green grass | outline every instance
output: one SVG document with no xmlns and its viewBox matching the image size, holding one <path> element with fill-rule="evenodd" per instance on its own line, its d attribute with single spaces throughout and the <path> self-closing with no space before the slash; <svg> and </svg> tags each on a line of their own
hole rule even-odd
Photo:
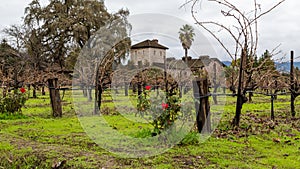
<svg viewBox="0 0 300 169">
<path fill-rule="evenodd" d="M 298 113 L 296 119 L 292 119 L 289 114 L 289 96 L 280 96 L 275 102 L 275 121 L 270 121 L 270 97 L 253 96 L 253 103 L 246 103 L 243 107 L 240 128 L 231 128 L 230 122 L 234 115 L 236 98 L 230 97 L 226 97 L 226 102 L 220 123 L 211 137 L 204 142 L 199 138 L 197 133 L 193 132 L 189 133 L 179 144 L 162 154 L 146 158 L 122 158 L 109 152 L 96 144 L 85 132 L 81 123 L 82 119 L 77 117 L 72 101 L 71 92 L 66 92 L 63 101 L 63 118 L 52 118 L 52 112 L 50 105 L 49 96 L 40 96 L 36 99 L 29 99 L 23 109 L 23 115 L 13 116 L 0 115 L 0 168 L 50 168 L 56 163 L 66 160 L 65 168 L 252 168 L 299 168 L 300 164 L 300 118 Z M 151 137 L 152 126 L 143 122 L 137 117 L 129 111 L 125 117 L 117 113 L 115 108 L 108 91 L 106 91 L 102 110 L 107 109 L 107 114 L 103 116 L 109 126 L 101 128 L 105 133 L 112 129 L 128 136 L 139 138 L 144 138 Z M 87 102 L 86 98 L 81 98 L 79 91 L 75 97 L 83 103 Z M 212 110 L 217 111 L 221 111 L 223 106 L 212 105 Z M 89 121 L 94 122 L 99 117 L 84 117 Z M 296 101 L 296 110 L 300 110 L 300 101 Z M 131 103 L 136 103 L 135 97 L 130 95 Z M 123 106 L 129 105 L 122 102 L 122 96 L 118 102 Z"/>
</svg>

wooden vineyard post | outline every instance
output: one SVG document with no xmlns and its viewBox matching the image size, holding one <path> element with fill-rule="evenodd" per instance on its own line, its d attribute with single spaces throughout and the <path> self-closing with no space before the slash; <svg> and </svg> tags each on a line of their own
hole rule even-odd
<svg viewBox="0 0 300 169">
<path fill-rule="evenodd" d="M 195 104 L 195 106 L 197 114 L 196 120 L 198 131 L 199 133 L 203 132 L 204 133 L 209 133 L 211 130 L 210 113 L 208 85 L 208 80 L 206 79 L 198 79 L 195 81 L 193 81 L 193 86 L 194 98 L 196 99 Z"/>
<path fill-rule="evenodd" d="M 53 113 L 53 117 L 62 117 L 62 109 L 60 95 L 58 88 L 57 90 L 58 86 L 58 79 L 56 78 L 54 79 L 48 79 L 48 83 L 50 95 L 51 104 Z"/>
<path fill-rule="evenodd" d="M 294 73 L 294 52 L 292 51 L 291 50 L 290 66 L 290 83 L 291 99 L 291 111 L 292 117 L 295 117 L 296 112 L 295 111 L 295 107 L 294 102 L 296 97 L 295 96 L 295 88 Z"/>
<path fill-rule="evenodd" d="M 128 96 L 128 81 L 127 83 L 126 79 L 124 75 L 124 82 L 125 92 L 125 96 Z"/>
<path fill-rule="evenodd" d="M 275 94 L 272 94 L 271 97 L 271 118 L 274 122 L 275 117 L 274 112 L 274 106 Z"/>
</svg>

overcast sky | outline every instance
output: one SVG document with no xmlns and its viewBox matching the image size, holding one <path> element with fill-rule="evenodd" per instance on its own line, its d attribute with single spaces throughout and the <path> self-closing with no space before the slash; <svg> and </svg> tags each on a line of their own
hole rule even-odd
<svg viewBox="0 0 300 169">
<path fill-rule="evenodd" d="M 259 21 L 259 39 L 260 37 L 258 55 L 261 55 L 264 50 L 271 50 L 280 44 L 281 44 L 279 48 L 282 52 L 278 57 L 286 56 L 288 58 L 291 49 L 295 51 L 296 56 L 300 56 L 300 13 L 299 11 L 300 1 L 296 0 L 286 0 L 286 1 L 269 14 L 268 14 Z M 149 1 L 137 0 L 106 0 L 105 4 L 109 11 L 114 12 L 121 8 L 128 8 L 133 18 L 135 18 L 133 25 L 137 25 L 139 22 L 147 25 L 146 21 L 141 21 L 141 19 L 135 19 L 144 15 L 137 15 L 146 13 L 159 14 L 163 14 L 165 19 L 174 18 L 173 22 L 178 22 L 177 26 L 172 25 L 168 25 L 166 29 L 173 29 L 173 32 L 178 32 L 178 24 L 187 23 L 193 25 L 194 21 L 191 16 L 189 7 L 179 8 L 187 0 L 153 0 Z M 13 24 L 17 24 L 21 23 L 21 17 L 24 16 L 24 9 L 32 0 L 6 0 L 1 2 L 0 7 L 0 30 Z M 209 35 L 207 35 L 205 31 L 196 26 L 194 26 L 199 34 L 204 34 L 209 41 L 204 40 L 205 43 L 210 43 L 215 52 L 211 50 L 206 47 L 195 52 L 191 52 L 191 56 L 198 55 L 208 55 L 219 58 L 222 60 L 231 60 L 225 53 Z M 214 6 L 211 5 L 203 0 L 202 4 L 198 6 L 199 14 L 201 14 L 201 18 L 219 19 L 223 20 L 216 15 L 220 10 Z M 178 35 L 173 34 L 169 38 L 158 36 L 157 38 L 165 45 L 171 48 L 172 44 L 174 44 Z M 262 11 L 276 2 L 275 0 L 261 0 L 257 3 L 261 3 Z M 234 0 L 240 2 L 238 5 L 245 9 L 251 5 L 251 0 L 244 1 L 238 0 Z M 199 46 L 201 41 L 206 38 L 201 35 L 197 35 L 194 45 Z M 134 36 L 135 40 L 138 41 L 143 38 L 147 38 L 147 36 Z M 148 14 L 143 16 L 149 16 L 152 18 L 151 22 L 156 22 L 155 17 Z M 173 48 L 175 53 L 180 50 L 177 43 L 177 49 Z M 41 0 L 42 4 L 46 4 L 49 0 Z M 135 33 L 137 34 L 144 31 L 139 30 Z M 153 34 L 148 38 L 156 38 Z M 184 54 L 182 50 L 182 55 Z"/>
</svg>

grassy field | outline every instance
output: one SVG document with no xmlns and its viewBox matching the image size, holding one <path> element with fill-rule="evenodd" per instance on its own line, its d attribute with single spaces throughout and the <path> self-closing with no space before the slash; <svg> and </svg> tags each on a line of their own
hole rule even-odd
<svg viewBox="0 0 300 169">
<path fill-rule="evenodd" d="M 270 98 L 255 95 L 253 99 L 253 103 L 246 103 L 243 107 L 241 123 L 239 128 L 235 128 L 231 127 L 230 122 L 234 115 L 236 98 L 231 97 L 227 97 L 221 120 L 217 128 L 209 139 L 202 143 L 197 134 L 192 131 L 177 145 L 163 154 L 145 158 L 122 158 L 107 151 L 96 144 L 85 132 L 74 110 L 74 106 L 72 102 L 71 92 L 66 92 L 63 101 L 63 118 L 55 119 L 51 117 L 50 101 L 48 96 L 40 96 L 36 99 L 29 99 L 23 109 L 23 114 L 16 117 L 1 115 L 0 126 L 0 168 L 83 168 L 275 168 L 300 168 L 300 118 L 299 111 L 296 118 L 291 118 L 289 114 L 289 96 L 280 96 L 275 102 L 275 121 L 270 121 Z M 126 135 L 141 138 L 148 137 L 151 133 L 151 125 L 143 123 L 134 123 L 118 114 L 115 109 L 110 97 L 106 96 L 103 102 L 102 112 L 110 127 Z M 300 111 L 300 101 L 296 103 L 296 110 Z"/>
</svg>

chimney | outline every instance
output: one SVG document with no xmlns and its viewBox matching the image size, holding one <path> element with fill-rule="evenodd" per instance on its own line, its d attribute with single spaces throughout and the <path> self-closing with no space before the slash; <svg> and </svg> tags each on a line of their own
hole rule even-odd
<svg viewBox="0 0 300 169">
<path fill-rule="evenodd" d="M 154 39 L 151 41 L 158 44 L 158 40 L 156 39 Z"/>
<path fill-rule="evenodd" d="M 189 61 L 193 59 L 191 58 L 193 57 L 189 56 L 187 57 L 187 61 Z M 185 61 L 186 60 L 185 56 L 181 58 L 183 59 L 181 60 Z"/>
<path fill-rule="evenodd" d="M 199 59 L 202 60 L 209 60 L 211 58 L 207 55 L 202 55 L 204 56 L 200 56 Z"/>
</svg>

